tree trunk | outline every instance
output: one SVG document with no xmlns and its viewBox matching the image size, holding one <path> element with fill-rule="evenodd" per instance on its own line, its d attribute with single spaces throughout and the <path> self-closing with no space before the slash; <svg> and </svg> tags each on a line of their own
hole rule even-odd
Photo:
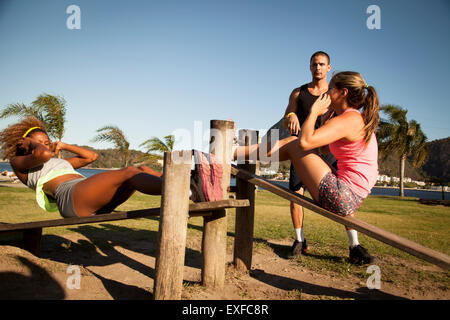
<svg viewBox="0 0 450 320">
<path fill-rule="evenodd" d="M 62 159 L 62 153 L 61 150 L 58 154 L 58 159 Z M 57 141 L 61 142 L 61 138 Z"/>
<path fill-rule="evenodd" d="M 403 186 L 404 181 L 404 177 L 405 165 L 406 155 L 402 155 L 400 159 L 400 179 L 399 184 L 400 190 L 399 195 L 400 197 L 404 197 L 404 184 Z"/>
<path fill-rule="evenodd" d="M 124 167 L 128 167 L 129 163 L 129 156 L 128 151 L 127 153 L 123 153 L 124 161 Z"/>
</svg>

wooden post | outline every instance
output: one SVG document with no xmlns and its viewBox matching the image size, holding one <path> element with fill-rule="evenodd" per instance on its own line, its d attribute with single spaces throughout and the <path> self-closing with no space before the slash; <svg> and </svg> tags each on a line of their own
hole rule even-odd
<svg viewBox="0 0 450 320">
<path fill-rule="evenodd" d="M 226 218 L 226 209 L 221 209 L 213 212 L 211 216 L 204 217 L 204 223 L 202 243 L 203 262 L 202 271 L 202 285 L 217 288 L 223 287 L 225 280 L 226 252 L 227 221 Z M 215 120 L 211 120 L 210 125 L 211 132 L 210 135 L 210 153 L 213 153 L 222 164 L 223 172 L 222 184 L 224 196 L 224 199 L 228 199 L 228 189 L 230 182 L 231 158 L 232 142 L 235 130 L 235 124 L 233 121 Z"/>
<path fill-rule="evenodd" d="M 248 182 L 248 181 L 236 178 L 236 199 L 248 199 L 250 203 L 250 206 L 245 208 L 236 208 L 235 227 L 234 260 L 233 260 L 236 270 L 243 271 L 247 271 L 251 269 L 254 225 L 255 201 L 255 185 Z M 258 143 L 258 131 L 244 130 L 239 130 L 239 141 L 244 141 L 246 146 Z M 245 170 L 254 174 L 257 166 L 256 159 L 245 160 L 244 163 L 238 163 L 237 167 L 241 169 Z"/>
<path fill-rule="evenodd" d="M 165 152 L 164 157 L 164 162 L 160 220 L 158 236 L 158 251 L 156 257 L 156 269 L 154 285 L 154 299 L 159 300 L 166 300 L 181 299 L 183 277 L 187 226 L 189 206 L 190 175 L 192 151 L 175 151 L 173 152 Z"/>
</svg>

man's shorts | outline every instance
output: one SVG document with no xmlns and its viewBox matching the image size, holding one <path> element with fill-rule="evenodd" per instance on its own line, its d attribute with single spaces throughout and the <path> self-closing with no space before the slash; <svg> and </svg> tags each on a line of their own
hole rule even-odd
<svg viewBox="0 0 450 320">
<path fill-rule="evenodd" d="M 297 173 L 292 163 L 291 164 L 290 168 L 289 183 L 289 189 L 296 192 L 297 191 L 301 189 L 299 188 L 305 187 Z M 317 152 L 315 153 L 318 155 L 326 162 L 335 170 L 337 170 L 337 161 L 334 156 L 330 153 L 323 155 Z"/>
</svg>

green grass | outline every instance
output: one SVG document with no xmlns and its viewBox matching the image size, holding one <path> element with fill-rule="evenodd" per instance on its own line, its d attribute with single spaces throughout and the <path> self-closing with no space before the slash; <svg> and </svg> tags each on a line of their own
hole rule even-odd
<svg viewBox="0 0 450 320">
<path fill-rule="evenodd" d="M 446 254 L 450 255 L 450 211 L 449 207 L 421 205 L 416 198 L 402 198 L 387 196 L 371 196 L 365 200 L 355 216 L 356 218 Z M 365 268 L 351 265 L 347 262 L 348 252 L 348 239 L 343 226 L 313 212 L 305 209 L 304 232 L 311 249 L 311 255 L 301 257 L 297 262 L 307 268 L 317 271 L 326 271 L 345 277 L 352 273 L 366 279 Z M 256 202 L 254 241 L 255 250 L 262 248 L 276 251 L 281 249 L 267 240 L 293 239 L 294 234 L 290 214 L 288 201 L 266 191 L 258 191 Z M 12 223 L 61 218 L 58 213 L 46 213 L 36 205 L 34 192 L 28 189 L 0 187 L 0 223 Z M 392 262 L 397 260 L 430 265 L 406 253 L 359 233 L 359 241 L 372 253 L 383 261 L 389 260 L 389 263 L 384 263 L 382 270 L 383 279 L 387 281 L 406 280 L 398 269 L 399 265 Z M 143 231 L 152 231 L 154 236 L 157 232 L 159 223 L 157 218 L 135 219 L 84 226 L 83 232 L 91 233 L 96 238 L 100 238 L 99 228 L 106 228 L 110 231 L 128 233 L 125 239 L 140 239 L 148 234 Z M 130 199 L 117 210 L 132 210 L 160 206 L 160 197 L 137 193 Z M 420 282 L 426 279 L 443 283 L 449 285 L 449 272 L 436 273 L 411 270 L 407 281 Z M 189 220 L 188 237 L 194 237 L 201 239 L 203 220 L 200 216 Z M 228 251 L 232 252 L 234 235 L 235 209 L 230 209 L 228 216 Z M 63 234 L 77 232 L 76 226 L 43 229 L 45 234 Z"/>
</svg>

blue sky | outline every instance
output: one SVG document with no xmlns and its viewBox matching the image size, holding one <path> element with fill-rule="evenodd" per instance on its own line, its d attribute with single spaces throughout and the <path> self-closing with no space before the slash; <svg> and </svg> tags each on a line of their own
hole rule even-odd
<svg viewBox="0 0 450 320">
<path fill-rule="evenodd" d="M 360 72 L 368 83 L 377 89 L 382 104 L 393 103 L 408 109 L 408 119 L 417 119 L 430 141 L 450 136 L 450 118 L 448 97 L 450 62 L 450 4 L 447 0 L 413 1 L 339 0 L 320 1 L 246 0 L 209 1 L 185 0 L 170 1 L 52 0 L 33 1 L 21 0 L 0 0 L 0 109 L 13 102 L 31 103 L 42 92 L 63 96 L 67 101 L 67 126 L 64 142 L 107 148 L 108 144 L 91 142 L 98 128 L 108 124 L 116 125 L 124 131 L 134 149 L 138 149 L 140 143 L 153 136 L 162 137 L 180 129 L 194 133 L 195 122 L 206 131 L 210 119 L 234 119 L 238 128 L 265 130 L 282 117 L 292 89 L 311 80 L 309 58 L 314 51 L 323 50 L 331 55 L 332 71 L 354 70 Z M 81 30 L 69 30 L 66 26 L 67 6 L 77 4 L 81 11 Z M 368 5 L 378 5 L 381 13 L 381 29 L 369 30 L 366 25 Z M 0 130 L 17 119 L 12 118 L 0 121 Z"/>
</svg>

